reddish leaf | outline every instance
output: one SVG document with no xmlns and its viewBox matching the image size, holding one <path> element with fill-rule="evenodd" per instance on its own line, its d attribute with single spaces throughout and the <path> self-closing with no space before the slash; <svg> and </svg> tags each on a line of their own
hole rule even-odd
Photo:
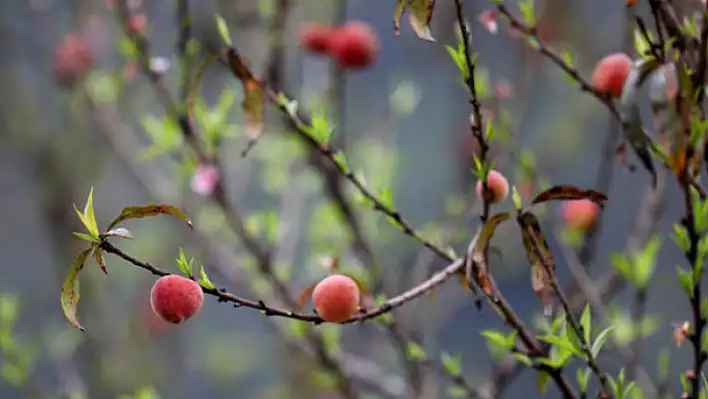
<svg viewBox="0 0 708 399">
<path fill-rule="evenodd" d="M 550 188 L 538 194 L 532 202 L 532 205 L 549 201 L 558 200 L 572 200 L 587 199 L 592 201 L 597 204 L 600 208 L 603 208 L 607 198 L 604 194 L 591 190 L 585 190 L 569 185 L 559 185 Z"/>
<path fill-rule="evenodd" d="M 297 306 L 298 306 L 296 310 L 300 311 L 311 297 L 315 287 L 318 283 L 313 283 L 303 289 L 298 295 L 296 300 Z"/>
<path fill-rule="evenodd" d="M 91 249 L 86 249 L 77 256 L 71 265 L 68 271 L 62 286 L 60 298 L 63 312 L 68 321 L 75 327 L 84 332 L 85 328 L 79 324 L 76 317 L 77 305 L 80 298 L 80 286 L 78 278 L 80 271 L 83 269 L 86 259 L 91 251 Z"/>
<path fill-rule="evenodd" d="M 536 293 L 544 307 L 544 313 L 547 317 L 551 314 L 555 299 L 555 293 L 552 282 L 553 277 L 551 274 L 555 273 L 556 266 L 546 240 L 541 229 L 537 218 L 531 212 L 526 212 L 516 218 L 521 228 L 522 238 L 531 268 L 531 284 L 533 289 Z"/>
<path fill-rule="evenodd" d="M 503 222 L 511 218 L 511 214 L 507 212 L 494 215 L 486 222 L 480 231 L 468 260 L 467 271 L 468 277 L 472 277 L 483 290 L 489 295 L 493 295 L 493 289 L 489 278 L 488 255 L 490 242 L 498 226 Z"/>
<path fill-rule="evenodd" d="M 434 42 L 435 40 L 432 36 L 429 25 L 431 20 L 435 4 L 435 0 L 398 0 L 394 13 L 393 21 L 394 23 L 394 31 L 396 35 L 400 35 L 400 20 L 408 7 L 409 23 L 418 38 L 427 41 Z"/>
<path fill-rule="evenodd" d="M 177 217 L 187 223 L 190 229 L 192 228 L 192 223 L 185 213 L 178 208 L 170 205 L 160 204 L 152 204 L 154 205 L 138 206 L 130 206 L 123 209 L 118 217 L 111 222 L 108 228 L 110 230 L 116 225 L 126 220 L 142 218 L 156 216 L 161 214 L 165 214 Z"/>
<path fill-rule="evenodd" d="M 244 118 L 246 122 L 245 133 L 249 141 L 247 146 L 242 153 L 242 156 L 246 156 L 256 143 L 260 137 L 263 129 L 265 109 L 265 90 L 262 84 L 255 77 L 243 59 L 234 48 L 229 48 L 226 54 L 229 67 L 234 76 L 240 80 L 243 86 L 244 95 L 244 99 L 241 104 L 244 114 Z"/>
</svg>

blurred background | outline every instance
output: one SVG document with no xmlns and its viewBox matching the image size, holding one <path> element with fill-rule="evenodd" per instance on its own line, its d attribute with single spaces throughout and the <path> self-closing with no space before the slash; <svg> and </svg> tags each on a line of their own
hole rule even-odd
<svg viewBox="0 0 708 399">
<path fill-rule="evenodd" d="M 335 369 L 349 376 L 358 397 L 445 398 L 464 394 L 446 377 L 440 354 L 460 355 L 463 376 L 473 388 L 508 397 L 537 397 L 534 371 L 517 372 L 479 335 L 485 329 L 507 330 L 488 305 L 477 311 L 473 296 L 455 280 L 396 312 L 395 328 L 379 323 L 310 326 L 232 307 L 207 296 L 201 313 L 178 327 L 163 323 L 152 314 L 148 298 L 154 275 L 107 254 L 107 276 L 90 259 L 82 274 L 78 317 L 86 332 L 71 327 L 62 314 L 58 293 L 70 262 L 87 244 L 71 234 L 83 229 L 71 205 L 82 207 L 92 186 L 98 223 L 105 227 L 126 205 L 168 203 L 182 207 L 194 220 L 195 231 L 165 216 L 124 223 L 136 239 L 115 242 L 129 254 L 175 273 L 180 248 L 208 273 L 214 284 L 245 297 L 283 303 L 229 225 L 223 204 L 210 199 L 211 177 L 186 148 L 175 120 L 168 118 L 152 81 L 140 70 L 136 51 L 112 2 L 105 0 L 5 0 L 0 5 L 0 92 L 0 342 L 0 398 L 341 398 Z M 180 105 L 185 103 L 186 83 L 203 59 L 221 45 L 214 14 L 223 15 L 235 45 L 258 75 L 265 76 L 274 43 L 283 42 L 282 58 L 275 61 L 281 86 L 308 109 L 323 108 L 336 128 L 333 144 L 345 152 L 350 169 L 362 172 L 374 193 L 390 188 L 398 211 L 425 236 L 463 253 L 479 222 L 479 204 L 475 204 L 472 154 L 478 151 L 470 132 L 470 107 L 458 72 L 444 45 L 457 46 L 454 1 L 439 0 L 431 23 L 434 44 L 416 38 L 405 17 L 398 37 L 392 27 L 393 1 L 353 0 L 300 0 L 283 10 L 277 0 L 181 1 L 128 1 L 132 17 L 126 29 L 142 32 L 149 41 L 149 67 Z M 683 255 L 667 237 L 683 210 L 678 186 L 669 178 L 648 205 L 650 177 L 641 169 L 632 174 L 612 157 L 616 129 L 605 106 L 569 83 L 560 70 L 530 47 L 502 21 L 481 17 L 494 3 L 469 1 L 464 3 L 479 61 L 478 82 L 486 117 L 493 118 L 499 134 L 490 151 L 500 169 L 526 198 L 543 188 L 561 183 L 599 189 L 610 197 L 595 235 L 588 240 L 563 230 L 557 202 L 538 208 L 563 284 L 571 284 L 567 254 L 577 249 L 592 278 L 612 275 L 608 256 L 641 246 L 651 233 L 660 235 L 664 243 L 647 297 L 645 317 L 632 318 L 637 293 L 615 277 L 606 288 L 607 318 L 618 327 L 599 363 L 613 374 L 634 363 L 657 382 L 659 359 L 670 353 L 670 392 L 678 392 L 678 374 L 691 367 L 689 345 L 677 349 L 671 338 L 674 325 L 690 318 L 690 307 L 676 280 L 674 265 L 683 263 Z M 288 130 L 279 113 L 268 107 L 263 137 L 244 159 L 240 154 L 245 147 L 241 84 L 215 63 L 206 70 L 195 102 L 195 130 L 212 141 L 229 207 L 237 209 L 248 231 L 276 251 L 274 272 L 293 297 L 328 273 L 327 261 L 339 256 L 340 267 L 389 297 L 404 291 L 446 265 L 414 240 L 400 233 L 378 214 L 357 202 L 351 185 L 340 184 L 356 211 L 363 242 L 353 235 L 332 196 L 335 190 L 305 146 Z M 602 55 L 623 50 L 636 57 L 625 27 L 631 17 L 622 0 L 536 0 L 539 37 L 554 47 L 572 52 L 574 65 L 587 78 Z M 345 19 L 370 23 L 381 45 L 374 65 L 361 71 L 342 72 L 325 57 L 309 53 L 300 46 L 298 32 L 307 23 L 341 24 Z M 493 241 L 504 256 L 493 263 L 493 273 L 516 312 L 531 326 L 539 326 L 542 308 L 530 286 L 528 262 L 515 225 L 502 225 Z M 192 21 L 191 38 L 179 57 L 178 33 L 185 14 Z M 637 359 L 629 359 L 615 348 L 631 344 L 635 337 L 642 338 Z M 323 368 L 315 340 L 334 361 L 334 368 Z M 380 266 L 380 280 L 367 273 L 367 258 Z M 642 238 L 636 235 L 637 217 L 647 224 Z M 271 22 L 276 15 L 284 16 L 283 32 Z M 510 200 L 493 209 L 512 210 Z M 641 3 L 633 12 L 650 15 Z M 505 2 L 519 16 L 516 1 Z M 575 362 L 567 373 L 574 381 Z M 552 385 L 547 396 L 559 395 Z"/>
</svg>

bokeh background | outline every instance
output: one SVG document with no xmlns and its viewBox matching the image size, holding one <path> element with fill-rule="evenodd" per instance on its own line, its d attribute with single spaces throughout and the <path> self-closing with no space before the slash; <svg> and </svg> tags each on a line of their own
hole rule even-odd
<svg viewBox="0 0 708 399">
<path fill-rule="evenodd" d="M 164 202 L 182 206 L 195 222 L 195 233 L 165 216 L 125 223 L 137 239 L 118 243 L 129 253 L 173 272 L 180 247 L 208 272 L 215 284 L 247 297 L 270 299 L 270 290 L 214 205 L 189 188 L 194 164 L 178 165 L 169 154 L 142 159 L 154 136 L 165 135 L 164 111 L 147 79 L 130 66 L 132 54 L 109 2 L 96 0 L 6 0 L 0 3 L 0 260 L 0 317 L 0 398 L 215 398 L 337 398 L 315 361 L 287 341 L 300 342 L 303 327 L 295 322 L 277 322 L 254 311 L 233 308 L 208 297 L 200 314 L 177 328 L 161 324 L 150 312 L 148 295 L 154 276 L 115 257 L 107 256 L 108 276 L 90 261 L 82 275 L 79 319 L 88 332 L 74 330 L 62 316 L 58 293 L 69 263 L 85 244 L 71 234 L 82 229 L 71 204 L 82 206 L 92 186 L 98 220 L 103 226 L 126 205 Z M 443 45 L 457 45 L 453 1 L 438 1 L 432 24 L 436 44 L 417 40 L 405 19 L 400 36 L 394 35 L 391 19 L 395 1 L 353 0 L 305 0 L 294 2 L 287 13 L 284 40 L 283 85 L 307 107 L 325 106 L 337 128 L 334 143 L 344 149 L 351 169 L 361 170 L 375 190 L 391 187 L 396 206 L 411 223 L 463 252 L 477 225 L 471 157 L 474 149 L 469 129 L 470 108 L 457 70 Z M 494 115 L 501 136 L 491 148 L 500 168 L 515 185 L 525 182 L 519 164 L 532 158 L 540 185 L 570 184 L 607 190 L 609 198 L 588 272 L 595 278 L 611 270 L 607 256 L 625 249 L 651 180 L 644 171 L 630 172 L 604 153 L 606 137 L 617 132 L 604 105 L 568 83 L 560 70 L 511 34 L 501 20 L 496 35 L 477 20 L 493 3 L 468 1 L 465 5 L 480 66 L 478 73 L 487 116 Z M 294 295 L 327 272 L 317 259 L 340 254 L 343 269 L 366 278 L 365 268 L 351 250 L 351 238 L 330 201 L 320 175 L 309 165 L 302 146 L 284 128 L 278 113 L 269 109 L 264 137 L 245 159 L 239 155 L 245 145 L 239 83 L 222 68 L 208 68 L 201 89 L 206 109 L 223 109 L 202 121 L 225 135 L 220 152 L 230 200 L 247 219 L 247 225 L 278 244 L 279 272 Z M 436 292 L 396 313 L 403 326 L 421 344 L 431 362 L 425 365 L 429 397 L 448 397 L 450 384 L 438 367 L 441 352 L 461 355 L 464 377 L 478 389 L 488 385 L 495 361 L 480 331 L 505 328 L 487 305 L 477 311 L 473 297 L 452 280 Z M 671 387 L 676 393 L 678 374 L 690 366 L 690 346 L 677 349 L 670 336 L 674 324 L 690 318 L 688 302 L 678 287 L 674 266 L 684 259 L 667 236 L 683 211 L 677 185 L 670 180 L 654 232 L 664 239 L 657 274 L 650 287 L 638 363 L 654 378 L 657 374 L 657 358 L 663 349 L 671 353 Z M 556 48 L 569 50 L 580 73 L 589 76 L 595 63 L 606 53 L 624 50 L 635 56 L 625 28 L 630 16 L 620 0 L 577 1 L 536 0 L 540 36 Z M 414 397 L 405 386 L 406 370 L 386 330 L 375 323 L 315 328 L 356 380 L 356 386 L 374 397 Z M 235 44 L 257 72 L 264 70 L 269 51 L 268 21 L 280 3 L 274 0 L 192 1 L 188 2 L 195 26 L 192 68 L 220 43 L 213 14 L 224 16 Z M 383 291 L 392 296 L 446 265 L 366 208 L 358 206 L 358 215 L 384 275 Z M 343 19 L 364 21 L 374 27 L 382 48 L 374 66 L 362 71 L 341 73 L 325 58 L 305 53 L 298 43 L 298 28 L 309 22 L 337 23 Z M 492 265 L 494 274 L 515 310 L 532 326 L 542 309 L 530 286 L 527 263 L 518 232 L 511 223 L 501 228 L 493 241 L 504 255 Z M 134 2 L 145 19 L 152 55 L 170 63 L 164 80 L 175 96 L 179 94 L 180 64 L 175 51 L 177 32 L 174 1 Z M 83 37 L 95 60 L 89 75 L 72 86 L 58 84 L 53 54 L 69 33 Z M 607 300 L 607 310 L 617 327 L 616 339 L 631 341 L 634 290 L 626 287 Z M 540 209 L 562 282 L 571 282 L 561 246 L 573 246 L 561 237 L 557 203 Z M 504 387 L 506 397 L 537 397 L 534 373 L 528 370 Z M 626 361 L 610 344 L 599 362 L 615 374 Z M 648 16 L 641 3 L 635 11 Z M 374 386 L 387 386 L 387 396 Z M 507 5 L 518 15 L 515 1 Z M 511 209 L 509 202 L 494 209 Z"/>
</svg>

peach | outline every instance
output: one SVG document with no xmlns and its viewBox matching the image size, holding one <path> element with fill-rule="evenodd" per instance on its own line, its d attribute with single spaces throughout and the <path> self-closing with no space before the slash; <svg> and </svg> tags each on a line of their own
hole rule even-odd
<svg viewBox="0 0 708 399">
<path fill-rule="evenodd" d="M 567 225 L 573 228 L 584 230 L 590 227 L 597 221 L 599 214 L 599 207 L 593 202 L 586 199 L 579 200 L 573 200 L 564 202 L 561 207 L 561 216 Z"/>
<path fill-rule="evenodd" d="M 127 29 L 130 34 L 137 34 L 143 32 L 147 24 L 147 17 L 143 14 L 135 14 L 130 17 L 127 23 Z"/>
<path fill-rule="evenodd" d="M 380 46 L 379 41 L 374 31 L 368 24 L 357 21 L 349 22 L 336 30 L 330 48 L 330 54 L 342 69 L 360 69 L 368 66 L 374 61 L 378 54 Z"/>
<path fill-rule="evenodd" d="M 69 87 L 87 75 L 94 64 L 95 56 L 93 51 L 84 37 L 74 34 L 69 34 L 64 39 L 57 47 L 52 56 L 51 67 L 52 72 L 55 82 L 60 85 L 65 87 Z"/>
<path fill-rule="evenodd" d="M 592 75 L 592 83 L 594 88 L 598 91 L 604 93 L 609 93 L 616 97 L 621 97 L 624 84 L 632 68 L 632 60 L 627 54 L 621 53 L 613 53 L 603 58 L 596 66 Z"/>
<path fill-rule="evenodd" d="M 509 185 L 507 179 L 499 172 L 495 170 L 490 170 L 487 179 L 487 185 L 492 194 L 491 199 L 492 204 L 505 200 L 508 195 L 509 191 Z M 477 181 L 476 188 L 477 197 L 480 201 L 484 200 L 483 189 L 483 182 L 481 179 Z"/>
<path fill-rule="evenodd" d="M 150 295 L 150 301 L 153 311 L 164 320 L 174 324 L 178 324 L 194 316 L 202 307 L 204 295 L 202 289 L 198 283 L 193 280 L 177 275 L 166 275 L 157 280 L 152 287 Z"/>
<path fill-rule="evenodd" d="M 325 54 L 329 52 L 335 30 L 328 26 L 319 24 L 310 24 L 300 28 L 299 36 L 300 44 L 309 51 L 315 54 Z"/>
<path fill-rule="evenodd" d="M 312 299 L 316 310 L 319 316 L 325 321 L 336 323 L 344 321 L 350 318 L 359 307 L 360 299 L 360 291 L 356 282 L 351 278 L 347 276 L 338 274 L 334 274 L 327 277 L 318 283 L 315 287 L 312 293 Z"/>
</svg>

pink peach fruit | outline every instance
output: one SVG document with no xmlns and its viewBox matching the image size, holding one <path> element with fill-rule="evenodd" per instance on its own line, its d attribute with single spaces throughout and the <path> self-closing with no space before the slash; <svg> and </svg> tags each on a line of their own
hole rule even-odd
<svg viewBox="0 0 708 399">
<path fill-rule="evenodd" d="M 507 179 L 499 172 L 495 170 L 490 170 L 487 177 L 487 185 L 492 194 L 491 198 L 491 202 L 496 203 L 504 200 L 508 196 L 509 190 L 509 185 Z M 484 200 L 483 185 L 483 180 L 477 180 L 476 189 L 477 196 L 480 201 Z"/>
<path fill-rule="evenodd" d="M 329 52 L 334 35 L 334 29 L 328 26 L 320 24 L 309 24 L 304 26 L 300 29 L 299 36 L 300 44 L 309 51 L 315 54 L 325 54 Z"/>
<path fill-rule="evenodd" d="M 330 54 L 342 69 L 360 69 L 368 66 L 374 61 L 378 54 L 380 45 L 379 41 L 374 31 L 369 25 L 362 22 L 355 21 L 349 22 L 336 30 L 331 45 Z"/>
<path fill-rule="evenodd" d="M 312 299 L 316 310 L 319 316 L 325 321 L 336 323 L 344 321 L 350 318 L 359 307 L 360 299 L 360 291 L 356 282 L 351 278 L 347 276 L 338 274 L 334 274 L 327 277 L 318 283 L 315 287 L 312 294 Z"/>
<path fill-rule="evenodd" d="M 585 230 L 596 222 L 599 215 L 599 207 L 593 202 L 586 199 L 577 200 L 567 201 L 562 204 L 561 213 L 562 218 L 569 227 Z"/>
<path fill-rule="evenodd" d="M 630 57 L 623 53 L 613 53 L 603 58 L 596 66 L 592 75 L 592 84 L 597 91 L 604 93 L 609 93 L 616 97 L 620 97 L 622 93 L 625 82 L 632 68 L 632 61 Z"/>
<path fill-rule="evenodd" d="M 177 275 L 168 275 L 162 277 L 155 282 L 151 290 L 150 297 L 151 306 L 154 312 L 164 320 L 174 324 L 178 324 L 194 316 L 202 307 L 204 295 L 202 289 L 198 283 L 193 280 Z"/>
</svg>

